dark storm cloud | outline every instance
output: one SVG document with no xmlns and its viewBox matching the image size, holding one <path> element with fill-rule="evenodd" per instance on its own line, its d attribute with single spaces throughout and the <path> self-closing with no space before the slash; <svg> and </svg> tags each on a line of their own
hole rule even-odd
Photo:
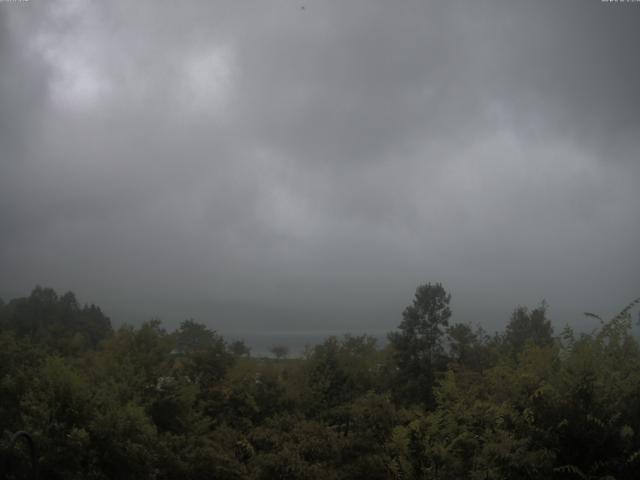
<svg viewBox="0 0 640 480">
<path fill-rule="evenodd" d="M 503 323 L 514 305 L 548 299 L 556 321 L 574 320 L 583 309 L 610 313 L 638 293 L 640 270 L 635 247 L 640 231 L 637 151 L 640 69 L 634 53 L 639 39 L 640 7 L 594 2 L 369 2 L 307 2 L 304 11 L 297 2 L 100 2 L 72 0 L 0 4 L 1 205 L 0 292 L 24 293 L 37 282 L 72 291 L 126 318 L 156 314 L 173 321 L 191 315 L 225 329 L 392 328 L 419 281 L 443 281 L 453 294 L 459 320 L 481 321 L 493 329 Z"/>
</svg>

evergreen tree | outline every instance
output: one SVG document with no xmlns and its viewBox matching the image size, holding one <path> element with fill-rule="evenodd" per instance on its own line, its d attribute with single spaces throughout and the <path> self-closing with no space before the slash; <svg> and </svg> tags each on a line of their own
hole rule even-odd
<svg viewBox="0 0 640 480">
<path fill-rule="evenodd" d="M 393 348 L 393 357 L 398 367 L 397 390 L 405 400 L 432 406 L 433 402 L 432 390 L 434 383 L 436 369 L 444 367 L 443 329 L 447 327 L 451 312 L 449 305 L 451 297 L 440 283 L 433 284 L 428 283 L 417 288 L 412 305 L 408 306 L 403 313 L 403 319 L 399 326 L 399 331 L 390 333 L 388 338 Z"/>
</svg>

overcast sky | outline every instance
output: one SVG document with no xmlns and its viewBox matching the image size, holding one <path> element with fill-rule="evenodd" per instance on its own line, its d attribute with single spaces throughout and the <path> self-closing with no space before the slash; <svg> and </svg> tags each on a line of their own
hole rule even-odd
<svg viewBox="0 0 640 480">
<path fill-rule="evenodd" d="M 189 316 L 224 331 L 334 330 L 375 331 L 395 328 L 418 283 L 441 282 L 451 292 L 454 320 L 482 323 L 489 330 L 503 327 L 515 305 L 534 306 L 546 298 L 555 324 L 589 325 L 582 311 L 613 315 L 640 293 L 640 3 L 604 3 L 599 0 L 513 1 L 375 1 L 371 0 L 151 1 L 0 1 L 0 297 L 27 295 L 36 284 L 74 291 L 82 302 L 97 302 L 115 323 L 161 317 L 170 325 Z"/>
</svg>

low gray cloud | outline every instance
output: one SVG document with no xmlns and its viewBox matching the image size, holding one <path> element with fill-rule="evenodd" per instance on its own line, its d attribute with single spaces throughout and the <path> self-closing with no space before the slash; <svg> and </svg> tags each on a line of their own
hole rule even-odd
<svg viewBox="0 0 640 480">
<path fill-rule="evenodd" d="M 378 2 L 365 1 L 193 2 L 60 1 L 0 3 L 0 221 L 0 295 L 26 294 L 37 283 L 77 292 L 81 299 L 102 304 L 115 320 L 141 320 L 157 314 L 171 323 L 191 315 L 224 331 L 351 329 L 376 331 L 395 327 L 418 282 L 442 281 L 452 293 L 455 318 L 500 329 L 515 304 L 534 304 L 546 297 L 556 323 L 577 322 L 585 309 L 610 314 L 639 294 L 640 272 L 636 246 L 640 231 L 639 148 L 640 67 L 637 60 L 639 6 L 598 2 Z"/>
</svg>

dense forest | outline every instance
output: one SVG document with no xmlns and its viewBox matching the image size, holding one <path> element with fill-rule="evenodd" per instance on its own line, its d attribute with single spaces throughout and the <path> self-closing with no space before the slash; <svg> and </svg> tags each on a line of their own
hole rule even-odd
<svg viewBox="0 0 640 480">
<path fill-rule="evenodd" d="M 27 297 L 0 303 L 0 454 L 16 475 L 29 471 L 21 448 L 9 449 L 12 432 L 23 430 L 33 437 L 42 479 L 509 479 L 640 479 L 640 345 L 631 333 L 634 302 L 612 319 L 602 319 L 596 332 L 576 334 L 570 327 L 554 332 L 544 303 L 534 308 L 516 307 L 504 331 L 490 335 L 477 326 L 453 322 L 449 294 L 440 283 L 421 285 L 383 348 L 370 336 L 329 337 L 319 345 L 309 346 L 301 358 L 290 358 L 281 350 L 276 358 L 254 358 L 243 341 L 230 342 L 203 324 L 188 319 L 171 333 L 157 320 L 114 330 L 108 317 L 96 306 L 81 305 L 72 293 L 59 295 L 51 289 L 38 287 Z"/>
</svg>

